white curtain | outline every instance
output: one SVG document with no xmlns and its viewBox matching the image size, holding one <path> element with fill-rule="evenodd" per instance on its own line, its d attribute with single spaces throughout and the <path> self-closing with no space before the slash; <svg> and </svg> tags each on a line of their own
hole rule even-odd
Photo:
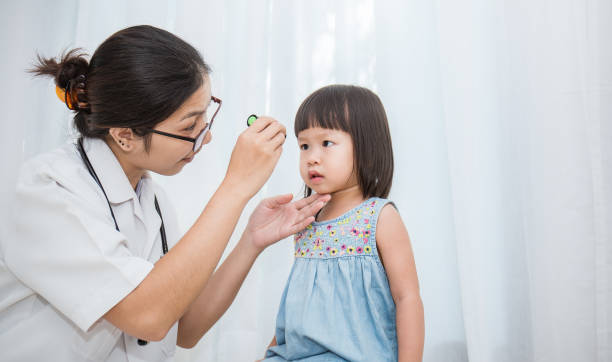
<svg viewBox="0 0 612 362">
<path fill-rule="evenodd" d="M 396 171 L 391 197 L 398 206 L 412 238 L 426 314 L 425 361 L 522 361 L 612 361 L 612 144 L 612 2 L 604 0 L 516 1 L 487 0 L 333 1 L 118 1 L 93 2 L 65 0 L 10 2 L 0 4 L 3 31 L 0 38 L 4 56 L 2 98 L 2 205 L 10 199 L 18 167 L 24 159 L 64 143 L 70 130 L 69 113 L 56 99 L 50 81 L 30 78 L 24 71 L 38 52 L 50 57 L 67 47 L 80 46 L 91 53 L 110 34 L 129 25 L 150 24 L 170 30 L 198 48 L 212 68 L 213 93 L 224 101 L 213 132 L 213 141 L 179 176 L 157 178 L 174 200 L 183 229 L 190 226 L 222 179 L 236 136 L 244 129 L 246 116 L 252 113 L 272 115 L 287 125 L 290 134 L 296 109 L 309 92 L 329 83 L 351 83 L 369 87 L 380 95 L 388 114 L 394 144 Z M 274 332 L 276 308 L 292 262 L 292 243 L 285 239 L 262 253 L 231 308 L 194 350 L 180 350 L 176 361 L 251 361 L 261 357 Z M 296 140 L 289 136 L 282 158 L 268 183 L 247 207 L 227 250 L 235 245 L 250 211 L 261 198 L 286 192 L 301 193 Z M 2 207 L 2 218 L 10 211 Z"/>
</svg>

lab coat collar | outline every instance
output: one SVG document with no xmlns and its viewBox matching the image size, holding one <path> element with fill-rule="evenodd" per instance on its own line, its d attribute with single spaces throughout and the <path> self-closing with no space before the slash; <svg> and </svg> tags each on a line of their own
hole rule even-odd
<svg viewBox="0 0 612 362">
<path fill-rule="evenodd" d="M 153 247 L 160 232 L 160 228 L 162 221 L 154 206 L 154 200 L 156 196 L 152 185 L 153 181 L 149 175 L 145 174 L 141 180 L 142 191 L 140 195 L 140 203 L 135 203 L 134 208 L 135 215 L 141 219 L 145 225 L 147 236 L 143 251 L 148 258 L 152 251 L 154 252 Z M 144 205 L 149 205 L 145 207 Z"/>
<path fill-rule="evenodd" d="M 151 252 L 159 231 L 161 220 L 154 207 L 153 208 L 155 196 L 152 179 L 147 171 L 140 180 L 141 186 L 140 198 L 131 185 L 128 178 L 116 157 L 105 141 L 100 139 L 84 138 L 83 145 L 86 153 L 103 186 L 109 200 L 112 204 L 117 205 L 130 200 L 133 200 L 132 212 L 145 226 L 147 236 L 142 249 L 143 254 L 148 256 Z M 143 208 L 142 205 L 151 205 Z M 120 227 L 122 222 L 118 220 Z"/>
<path fill-rule="evenodd" d="M 105 141 L 97 138 L 91 138 L 83 137 L 83 143 L 84 149 L 103 187 L 110 202 L 114 204 L 118 204 L 133 199 L 137 199 L 137 196 L 119 162 L 114 154 Z"/>
</svg>

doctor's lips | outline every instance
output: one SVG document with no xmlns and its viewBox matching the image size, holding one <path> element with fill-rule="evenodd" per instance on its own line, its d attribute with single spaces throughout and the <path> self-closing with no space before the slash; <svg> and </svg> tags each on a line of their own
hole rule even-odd
<svg viewBox="0 0 612 362">
<path fill-rule="evenodd" d="M 197 151 L 190 156 L 188 157 L 183 158 L 182 161 L 184 161 L 188 163 L 192 161 L 195 157 L 201 150 L 201 147 L 200 150 Z"/>
</svg>

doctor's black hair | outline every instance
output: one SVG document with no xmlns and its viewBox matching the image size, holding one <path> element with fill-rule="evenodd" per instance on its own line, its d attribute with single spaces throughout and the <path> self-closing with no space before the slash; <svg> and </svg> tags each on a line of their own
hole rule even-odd
<svg viewBox="0 0 612 362">
<path fill-rule="evenodd" d="M 80 49 L 73 49 L 60 56 L 59 62 L 52 58 L 44 58 L 39 55 L 34 68 L 29 71 L 37 75 L 45 75 L 53 77 L 57 86 L 70 92 L 78 97 L 78 103 L 74 100 L 74 125 L 82 136 L 105 139 L 110 127 L 131 128 L 136 135 L 145 137 L 145 143 L 147 150 L 150 143 L 150 130 L 177 110 L 203 83 L 203 76 L 209 74 L 211 70 L 196 49 L 170 32 L 147 25 L 128 27 L 113 34 L 100 45 L 88 62 L 85 56 Z"/>
<path fill-rule="evenodd" d="M 330 85 L 319 89 L 308 96 L 301 104 L 296 114 L 294 126 L 295 136 L 307 128 L 318 127 L 343 131 L 350 134 L 353 144 L 353 169 L 364 198 L 375 197 L 387 198 L 390 191 L 392 183 L 394 168 L 394 163 L 391 138 L 385 109 L 379 97 L 369 89 L 351 85 Z M 304 196 L 310 196 L 312 191 L 309 187 L 305 186 Z"/>
</svg>

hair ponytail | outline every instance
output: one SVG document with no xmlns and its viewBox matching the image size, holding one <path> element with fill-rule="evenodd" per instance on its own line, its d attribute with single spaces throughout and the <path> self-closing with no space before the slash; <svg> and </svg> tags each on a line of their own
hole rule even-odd
<svg viewBox="0 0 612 362">
<path fill-rule="evenodd" d="M 45 58 L 39 55 L 37 57 L 37 64 L 31 69 L 28 71 L 38 76 L 49 76 L 54 78 L 55 83 L 59 88 L 64 89 L 71 83 L 76 85 L 76 79 L 80 76 L 86 76 L 88 70 L 89 64 L 85 58 L 86 54 L 82 53 L 81 49 L 77 48 L 63 53 L 60 57 L 59 63 L 53 58 Z"/>
<path fill-rule="evenodd" d="M 145 146 L 148 147 L 151 129 L 166 119 L 181 106 L 184 101 L 203 85 L 205 75 L 209 73 L 210 69 L 196 49 L 181 39 L 167 31 L 146 25 L 142 25 L 124 29 L 112 35 L 99 46 L 88 61 L 81 49 L 73 49 L 60 56 L 59 60 L 38 56 L 38 61 L 30 72 L 39 76 L 49 76 L 54 78 L 60 97 L 71 110 L 75 111 L 74 125 L 83 137 L 103 138 L 108 134 L 108 128 L 130 128 L 139 136 L 145 136 Z"/>
<path fill-rule="evenodd" d="M 90 110 L 87 99 L 86 86 L 87 75 L 89 67 L 89 63 L 81 49 L 76 48 L 65 52 L 59 58 L 59 62 L 53 58 L 44 58 L 38 54 L 36 64 L 28 71 L 38 76 L 49 76 L 53 78 L 56 85 L 56 92 L 69 109 L 76 112 L 74 119 L 74 124 L 80 134 L 90 136 L 90 130 L 87 124 L 87 115 Z"/>
</svg>

